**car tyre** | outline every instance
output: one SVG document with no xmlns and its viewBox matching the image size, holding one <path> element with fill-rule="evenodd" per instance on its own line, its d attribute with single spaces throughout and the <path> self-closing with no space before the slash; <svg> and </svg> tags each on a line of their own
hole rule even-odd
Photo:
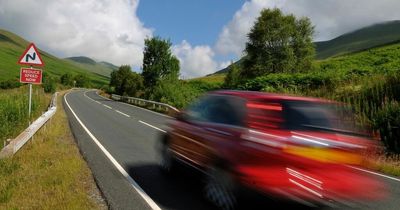
<svg viewBox="0 0 400 210">
<path fill-rule="evenodd" d="M 162 171 L 168 174 L 172 174 L 175 169 L 176 165 L 176 161 L 172 151 L 171 152 L 170 146 L 168 142 L 163 142 L 161 146 L 160 147 L 160 157 L 159 164 Z"/>
<path fill-rule="evenodd" d="M 223 169 L 220 167 L 213 167 L 208 170 L 208 174 L 206 175 L 206 179 L 204 187 L 204 191 L 206 199 L 221 210 L 231 210 L 235 209 L 237 201 L 235 190 L 235 185 L 232 177 L 228 171 Z"/>
</svg>

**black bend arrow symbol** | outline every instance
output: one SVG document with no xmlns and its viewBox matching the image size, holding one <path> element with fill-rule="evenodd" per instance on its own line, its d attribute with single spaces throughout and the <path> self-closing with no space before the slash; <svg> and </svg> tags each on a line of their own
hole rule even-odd
<svg viewBox="0 0 400 210">
<path fill-rule="evenodd" d="M 29 54 L 27 54 L 25 58 L 26 62 L 28 62 L 29 58 L 33 60 L 35 60 L 36 56 L 36 55 L 35 51 L 32 56 Z"/>
</svg>

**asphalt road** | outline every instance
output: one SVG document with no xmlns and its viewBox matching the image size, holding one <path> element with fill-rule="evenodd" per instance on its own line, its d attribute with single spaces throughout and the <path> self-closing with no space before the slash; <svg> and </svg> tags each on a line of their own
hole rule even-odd
<svg viewBox="0 0 400 210">
<path fill-rule="evenodd" d="M 109 100 L 99 96 L 92 90 L 78 90 L 67 94 L 63 100 L 65 109 L 68 115 L 71 127 L 81 152 L 88 163 L 99 186 L 111 209 L 167 209 L 190 210 L 215 209 L 204 200 L 202 193 L 202 183 L 200 174 L 191 170 L 182 169 L 178 175 L 174 177 L 165 176 L 158 167 L 158 158 L 156 150 L 156 142 L 165 129 L 165 124 L 170 118 L 166 116 L 126 104 Z M 386 183 L 390 195 L 383 201 L 375 203 L 363 203 L 361 209 L 400 209 L 400 180 L 391 179 L 376 175 L 372 175 Z M 238 209 L 308 209 L 308 207 L 291 203 L 285 203 L 252 195 L 243 198 Z"/>
</svg>

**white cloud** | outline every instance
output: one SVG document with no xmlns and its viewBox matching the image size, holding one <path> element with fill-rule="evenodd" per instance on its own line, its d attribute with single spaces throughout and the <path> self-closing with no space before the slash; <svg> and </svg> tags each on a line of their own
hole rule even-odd
<svg viewBox="0 0 400 210">
<path fill-rule="evenodd" d="M 178 45 L 173 46 L 172 51 L 176 55 L 180 62 L 181 71 L 181 77 L 185 78 L 191 78 L 203 76 L 208 74 L 213 73 L 217 70 L 218 64 L 214 59 L 215 52 L 212 50 L 210 46 L 192 46 L 185 40 Z"/>
<path fill-rule="evenodd" d="M 224 61 L 226 62 L 221 62 L 218 67 L 218 69 L 223 69 L 227 67 L 231 64 L 232 64 L 233 61 Z"/>
<path fill-rule="evenodd" d="M 258 0 L 254 0 L 252 1 L 248 1 L 244 3 L 240 10 L 237 11 L 229 23 L 223 27 L 222 31 L 219 35 L 218 40 L 215 46 L 216 52 L 223 54 L 233 53 L 238 56 L 242 54 L 245 44 L 247 40 L 247 34 L 250 30 L 253 25 L 255 20 L 259 15 L 260 11 L 264 8 L 270 7 L 274 7 L 278 6 L 278 1 Z"/>
<path fill-rule="evenodd" d="M 152 36 L 152 30 L 144 27 L 136 15 L 136 11 L 138 6 L 138 0 L 57 0 L 59 1 L 49 0 L 34 1 L 28 0 L 0 0 L 1 9 L 0 14 L 0 27 L 24 36 L 27 39 L 36 43 L 38 47 L 48 51 L 60 57 L 83 55 L 97 59 L 111 62 L 117 65 L 126 64 L 137 66 L 141 66 L 143 54 L 144 38 Z"/>
<path fill-rule="evenodd" d="M 244 3 L 240 10 L 237 11 L 230 22 L 225 25 L 220 33 L 217 41 L 215 47 L 217 53 L 226 54 L 232 53 L 239 57 L 242 55 L 247 39 L 247 35 L 259 14 L 263 8 L 280 8 L 286 13 L 292 13 L 298 16 L 306 16 L 310 18 L 312 22 L 316 27 L 315 40 L 324 40 L 331 39 L 342 34 L 365 26 L 384 21 L 400 19 L 400 15 L 399 11 L 400 5 L 400 1 L 396 0 L 324 0 L 325 1 L 317 0 L 251 0 Z"/>
<path fill-rule="evenodd" d="M 391 20 L 396 20 L 400 19 L 400 15 L 399 11 L 400 5 L 400 1 L 396 0 L 326 0 L 322 1 L 304 0 L 298 0 L 294 1 L 286 1 L 282 8 L 282 10 L 288 13 L 292 13 L 298 16 L 306 16 L 310 18 L 312 22 L 316 27 L 316 40 L 325 40 L 330 39 L 351 31 L 376 23 Z"/>
</svg>

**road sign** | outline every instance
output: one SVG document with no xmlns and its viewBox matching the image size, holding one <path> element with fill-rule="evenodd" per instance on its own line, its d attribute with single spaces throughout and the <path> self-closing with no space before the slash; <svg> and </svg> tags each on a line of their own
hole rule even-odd
<svg viewBox="0 0 400 210">
<path fill-rule="evenodd" d="M 44 64 L 39 53 L 39 52 L 36 47 L 32 42 L 26 49 L 25 51 L 19 59 L 18 64 L 24 65 L 28 65 L 43 66 Z"/>
<path fill-rule="evenodd" d="M 20 73 L 20 82 L 23 83 L 40 84 L 42 83 L 42 71 L 41 69 L 25 68 L 21 68 Z"/>
</svg>

